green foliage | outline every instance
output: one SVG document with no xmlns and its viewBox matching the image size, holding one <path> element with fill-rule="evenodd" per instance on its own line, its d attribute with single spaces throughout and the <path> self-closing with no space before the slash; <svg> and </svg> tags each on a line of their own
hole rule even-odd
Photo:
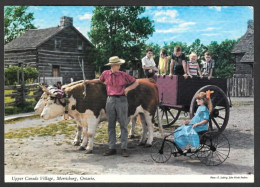
<svg viewBox="0 0 260 187">
<path fill-rule="evenodd" d="M 20 73 L 21 69 L 21 68 L 17 66 L 11 66 L 7 68 L 6 67 L 4 71 L 5 73 L 5 85 L 10 85 L 17 84 L 17 74 L 18 70 Z"/>
<path fill-rule="evenodd" d="M 34 111 L 35 103 L 36 102 L 25 102 L 25 103 L 18 106 L 6 106 L 5 109 L 5 115 L 11 115 L 21 113 L 32 112 Z"/>
<path fill-rule="evenodd" d="M 38 78 L 39 73 L 36 68 L 30 67 L 31 66 L 26 66 L 24 69 L 24 78 L 26 82 L 26 83 L 30 83 L 34 81 L 34 80 Z"/>
<path fill-rule="evenodd" d="M 21 83 L 22 79 L 22 68 L 17 66 L 11 66 L 7 68 L 5 68 L 5 85 L 9 85 L 18 84 Z M 26 83 L 30 83 L 37 79 L 39 73 L 35 68 L 28 66 L 24 68 L 24 79 Z M 19 72 L 19 83 L 17 81 L 17 75 Z"/>
<path fill-rule="evenodd" d="M 147 17 L 139 17 L 139 15 L 145 11 L 145 7 L 138 7 L 134 6 L 124 7 L 116 6 L 118 7 L 111 7 L 97 6 L 93 12 L 91 23 L 91 30 L 88 34 L 92 42 L 98 50 L 98 55 L 96 59 L 95 63 L 98 67 L 102 67 L 108 61 L 109 57 L 114 56 L 118 56 L 124 59 L 128 62 L 132 60 L 141 58 L 141 49 L 144 48 L 144 43 L 148 38 L 154 31 L 153 22 Z"/>
<path fill-rule="evenodd" d="M 218 77 L 232 77 L 234 72 L 234 70 L 235 56 L 231 54 L 232 49 L 234 48 L 238 41 L 236 40 L 225 40 L 219 44 L 216 42 L 211 42 L 207 47 L 209 52 L 211 53 L 212 57 L 215 61 L 215 70 L 214 68 L 213 76 Z"/>
<path fill-rule="evenodd" d="M 4 13 L 4 31 L 5 35 L 4 38 L 5 44 L 8 43 L 16 38 L 22 34 L 26 31 L 30 29 L 36 29 L 36 28 L 32 23 L 32 22 L 34 19 L 33 13 L 27 13 L 28 6 L 9 6 L 5 8 Z"/>
</svg>

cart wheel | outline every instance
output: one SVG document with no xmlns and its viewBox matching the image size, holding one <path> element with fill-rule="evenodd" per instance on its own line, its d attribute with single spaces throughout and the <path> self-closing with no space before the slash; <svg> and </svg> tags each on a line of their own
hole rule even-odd
<svg viewBox="0 0 260 187">
<path fill-rule="evenodd" d="M 181 110 L 174 109 L 167 106 L 160 106 L 159 109 L 160 107 L 159 115 L 161 118 L 161 120 L 163 128 L 165 128 L 169 127 L 174 124 L 177 120 L 181 112 Z M 155 121 L 155 125 L 157 128 L 158 124 L 158 115 L 156 111 L 154 119 Z"/>
<path fill-rule="evenodd" d="M 191 102 L 190 111 L 190 117 L 191 119 L 194 115 L 198 107 L 197 105 L 195 96 L 200 92 L 205 92 L 208 90 L 214 91 L 215 92 L 211 94 L 212 107 L 212 110 L 209 117 L 209 131 L 216 131 L 223 132 L 226 127 L 228 123 L 229 117 L 229 109 L 230 105 L 226 95 L 223 91 L 223 90 L 216 86 L 212 85 L 207 85 L 198 90 L 195 94 Z"/>
<path fill-rule="evenodd" d="M 203 134 L 200 139 L 200 148 L 198 148 L 197 155 L 198 159 L 203 163 L 208 166 L 216 166 L 221 164 L 228 158 L 230 150 L 230 145 L 228 140 L 224 134 L 217 132 L 208 132 L 204 134 Z"/>
<path fill-rule="evenodd" d="M 164 163 L 168 161 L 172 154 L 172 151 L 171 144 L 166 140 L 167 141 L 163 140 L 157 140 L 159 141 L 154 142 L 150 150 L 151 150 L 150 153 L 153 160 L 158 163 Z"/>
</svg>

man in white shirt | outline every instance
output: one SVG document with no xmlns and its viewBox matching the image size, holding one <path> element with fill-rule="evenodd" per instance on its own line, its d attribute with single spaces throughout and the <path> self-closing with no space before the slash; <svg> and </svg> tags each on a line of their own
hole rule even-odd
<svg viewBox="0 0 260 187">
<path fill-rule="evenodd" d="M 146 55 L 142 60 L 142 66 L 144 70 L 145 76 L 148 78 L 153 77 L 156 72 L 158 72 L 158 68 L 157 70 L 156 65 L 153 58 L 152 59 L 153 51 L 152 49 L 147 49 L 146 51 Z"/>
</svg>

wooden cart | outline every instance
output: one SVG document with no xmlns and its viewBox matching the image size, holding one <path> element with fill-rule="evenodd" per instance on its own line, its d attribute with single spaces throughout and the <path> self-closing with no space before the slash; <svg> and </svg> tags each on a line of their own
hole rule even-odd
<svg viewBox="0 0 260 187">
<path fill-rule="evenodd" d="M 206 78 L 202 79 L 198 77 L 184 79 L 184 76 L 158 76 L 156 80 L 159 92 L 159 105 L 160 109 L 159 114 L 155 116 L 155 124 L 158 125 L 158 115 L 161 117 L 163 128 L 169 127 L 175 123 L 178 119 L 182 111 L 184 111 L 184 115 L 188 115 L 188 111 L 191 119 L 194 115 L 198 106 L 196 102 L 195 95 L 200 92 L 210 90 L 215 92 L 211 94 L 212 106 L 212 112 L 210 113 L 209 128 L 210 131 L 216 131 L 222 132 L 226 127 L 229 119 L 229 115 L 231 104 L 230 98 L 227 97 L 227 79 L 223 78 L 213 78 L 209 80 Z"/>
</svg>

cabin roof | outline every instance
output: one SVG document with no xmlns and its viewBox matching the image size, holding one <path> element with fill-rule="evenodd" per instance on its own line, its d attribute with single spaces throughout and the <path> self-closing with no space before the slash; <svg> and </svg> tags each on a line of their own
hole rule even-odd
<svg viewBox="0 0 260 187">
<path fill-rule="evenodd" d="M 23 34 L 5 45 L 4 47 L 5 51 L 20 50 L 32 49 L 36 49 L 39 46 L 47 41 L 61 31 L 68 27 L 64 27 L 58 26 L 57 27 L 53 27 L 44 29 L 31 29 L 27 31 Z M 84 40 L 92 46 L 94 45 L 83 35 L 73 26 L 69 26 L 75 31 L 80 35 L 81 35 Z"/>
<path fill-rule="evenodd" d="M 250 21 L 248 23 L 248 28 L 247 32 L 243 35 L 237 44 L 232 51 L 233 54 L 243 54 L 243 56 L 240 61 L 241 62 L 254 62 L 254 30 L 253 23 L 254 22 Z"/>
</svg>

